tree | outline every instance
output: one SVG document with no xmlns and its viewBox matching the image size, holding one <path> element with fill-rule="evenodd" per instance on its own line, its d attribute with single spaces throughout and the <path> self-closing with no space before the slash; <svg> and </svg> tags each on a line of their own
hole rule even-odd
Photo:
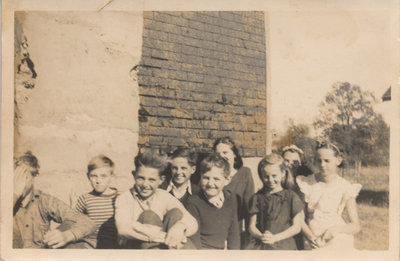
<svg viewBox="0 0 400 261">
<path fill-rule="evenodd" d="M 303 138 L 305 137 L 309 137 L 310 132 L 310 128 L 308 125 L 300 123 L 301 124 L 296 124 L 293 119 L 289 119 L 289 123 L 287 128 L 283 135 L 280 136 L 277 140 L 273 141 L 274 148 L 275 147 L 279 149 L 285 146 L 292 145 L 290 144 L 295 144 Z"/>
<path fill-rule="evenodd" d="M 384 165 L 388 164 L 389 154 L 389 128 L 383 119 L 381 115 L 376 113 L 373 108 L 376 100 L 372 93 L 363 91 L 358 86 L 345 82 L 337 82 L 332 87 L 332 91 L 329 92 L 320 106 L 321 117 L 314 121 L 314 127 L 321 130 L 330 140 L 338 144 L 347 155 L 349 163 L 355 165 L 357 169 L 362 165 Z"/>
<path fill-rule="evenodd" d="M 324 101 L 320 105 L 320 117 L 314 122 L 314 126 L 318 129 L 326 129 L 331 127 L 335 124 L 339 124 L 348 126 L 361 125 L 366 124 L 371 121 L 377 116 L 373 109 L 373 105 L 376 103 L 376 99 L 372 93 L 367 91 L 362 91 L 359 86 L 351 84 L 347 82 L 337 82 L 333 84 L 332 89 L 326 96 Z"/>
</svg>

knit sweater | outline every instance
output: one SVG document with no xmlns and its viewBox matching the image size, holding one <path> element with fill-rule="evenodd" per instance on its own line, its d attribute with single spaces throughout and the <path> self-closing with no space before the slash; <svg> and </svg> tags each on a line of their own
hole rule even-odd
<svg viewBox="0 0 400 261">
<path fill-rule="evenodd" d="M 228 249 L 240 249 L 240 236 L 237 218 L 236 200 L 235 197 L 230 195 L 230 193 L 225 191 L 224 194 L 225 200 L 222 207 L 218 208 L 209 203 L 203 191 L 196 195 L 192 196 L 188 201 L 187 206 L 188 211 L 195 217 L 199 225 L 199 230 L 191 239 L 198 249 L 224 249 L 226 240 Z"/>
</svg>

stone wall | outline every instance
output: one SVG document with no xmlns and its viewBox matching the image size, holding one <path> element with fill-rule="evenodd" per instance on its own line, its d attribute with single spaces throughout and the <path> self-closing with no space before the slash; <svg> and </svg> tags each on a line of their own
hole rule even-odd
<svg viewBox="0 0 400 261">
<path fill-rule="evenodd" d="M 15 102 L 16 110 L 15 133 L 15 157 L 29 149 L 40 159 L 41 173 L 37 181 L 37 186 L 67 201 L 71 188 L 80 193 L 89 188 L 86 175 L 88 161 L 94 156 L 101 153 L 107 155 L 115 162 L 117 177 L 121 177 L 120 183 L 123 190 L 132 184 L 133 159 L 138 150 L 138 87 L 136 79 L 132 76 L 131 69 L 139 63 L 141 55 L 143 19 L 142 12 L 16 12 L 15 21 Z M 34 79 L 25 61 L 17 72 L 24 54 L 28 52 L 37 75 Z"/>
</svg>

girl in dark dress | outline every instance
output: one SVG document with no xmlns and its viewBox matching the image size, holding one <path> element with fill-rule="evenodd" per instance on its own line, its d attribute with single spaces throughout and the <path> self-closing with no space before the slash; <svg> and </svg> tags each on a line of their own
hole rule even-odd
<svg viewBox="0 0 400 261">
<path fill-rule="evenodd" d="M 225 186 L 224 190 L 229 191 L 233 195 L 235 195 L 237 200 L 238 220 L 241 233 L 241 248 L 244 249 L 248 242 L 249 235 L 246 229 L 248 226 L 248 213 L 249 201 L 251 197 L 255 192 L 254 183 L 250 169 L 243 166 L 243 161 L 235 144 L 230 137 L 224 137 L 216 140 L 213 146 L 213 150 L 219 154 L 228 161 L 230 168 L 229 183 Z"/>
<path fill-rule="evenodd" d="M 297 250 L 295 239 L 293 237 L 301 231 L 301 224 L 304 219 L 304 206 L 297 194 L 287 188 L 286 190 L 288 177 L 290 173 L 285 165 L 282 157 L 276 154 L 270 154 L 260 161 L 258 168 L 258 173 L 260 178 L 263 183 L 263 188 L 256 193 L 250 200 L 250 210 L 249 208 L 250 218 L 249 231 L 253 237 L 246 249 L 269 250 Z"/>
</svg>

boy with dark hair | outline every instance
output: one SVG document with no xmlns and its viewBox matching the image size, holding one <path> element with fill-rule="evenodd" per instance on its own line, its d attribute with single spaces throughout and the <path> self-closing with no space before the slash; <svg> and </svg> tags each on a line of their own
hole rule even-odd
<svg viewBox="0 0 400 261">
<path fill-rule="evenodd" d="M 52 196 L 35 189 L 33 185 L 35 177 L 39 175 L 39 164 L 37 158 L 29 151 L 17 159 L 15 166 L 14 177 L 14 182 L 13 241 L 13 248 L 58 248 L 63 247 L 72 242 L 79 240 L 94 231 L 95 227 L 93 222 L 87 217 L 73 210 L 64 202 Z M 50 229 L 50 220 L 62 225 L 55 230 Z"/>
<path fill-rule="evenodd" d="M 160 154 L 154 151 L 150 150 L 135 157 L 136 172 L 133 172 L 135 183 L 131 189 L 123 193 L 117 197 L 115 205 L 115 219 L 118 232 L 121 238 L 121 243 L 124 248 L 137 248 L 141 249 L 160 248 L 171 248 L 175 249 L 184 248 L 193 248 L 186 237 L 193 235 L 197 230 L 198 225 L 196 221 L 186 210 L 180 201 L 166 191 L 158 188 L 164 179 L 163 172 L 168 165 L 167 157 Z"/>
<path fill-rule="evenodd" d="M 188 148 L 178 148 L 169 156 L 170 162 L 169 174 L 166 182 L 165 182 L 159 187 L 166 190 L 172 195 L 176 198 L 186 207 L 187 202 L 190 197 L 199 193 L 200 187 L 196 184 L 191 182 L 191 176 L 196 172 L 197 157 L 196 153 Z"/>
</svg>

